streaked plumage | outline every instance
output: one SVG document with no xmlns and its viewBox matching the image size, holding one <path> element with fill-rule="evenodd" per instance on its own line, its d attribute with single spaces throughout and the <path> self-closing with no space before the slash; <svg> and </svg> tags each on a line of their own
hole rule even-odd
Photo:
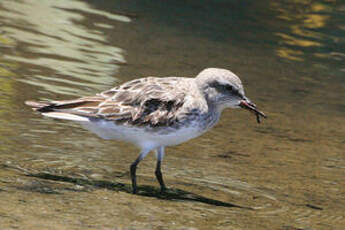
<svg viewBox="0 0 345 230">
<path fill-rule="evenodd" d="M 105 139 L 116 139 L 131 142 L 141 148 L 141 153 L 137 160 L 131 165 L 131 173 L 134 193 L 136 190 L 136 180 L 135 174 L 136 166 L 151 150 L 156 149 L 158 158 L 156 172 L 157 177 L 163 191 L 165 187 L 160 170 L 160 165 L 164 152 L 164 146 L 176 145 L 198 136 L 205 132 L 217 122 L 223 109 L 243 107 L 252 111 L 258 116 L 258 122 L 260 116 L 266 117 L 244 96 L 243 86 L 239 78 L 230 71 L 223 69 L 210 68 L 204 70 L 195 78 L 168 77 L 162 78 L 150 77 L 132 80 L 121 85 L 93 96 L 63 101 L 36 102 L 28 101 L 27 104 L 44 115 L 55 118 L 77 121 L 84 127 Z"/>
</svg>

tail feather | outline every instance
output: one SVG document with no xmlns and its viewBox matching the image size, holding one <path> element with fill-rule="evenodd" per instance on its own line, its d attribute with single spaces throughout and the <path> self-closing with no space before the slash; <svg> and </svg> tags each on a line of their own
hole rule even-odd
<svg viewBox="0 0 345 230">
<path fill-rule="evenodd" d="M 33 101 L 25 101 L 25 104 L 31 107 L 32 107 L 32 109 L 36 111 L 41 112 L 42 115 L 45 116 L 58 119 L 62 119 L 76 121 L 89 121 L 89 118 L 86 117 L 81 115 L 73 114 L 67 112 L 59 112 L 59 109 L 65 109 L 72 106 L 72 104 L 76 106 L 81 104 L 79 103 L 73 103 L 69 102 L 65 103 L 59 105 L 58 103 L 54 102 L 45 101 L 41 102 Z"/>
<path fill-rule="evenodd" d="M 58 112 L 49 112 L 45 113 L 45 112 L 41 114 L 44 116 L 59 119 L 75 121 L 83 122 L 87 122 L 90 121 L 88 117 L 82 116 L 77 115 L 73 114 Z"/>
<path fill-rule="evenodd" d="M 39 111 L 42 115 L 55 118 L 62 119 L 78 121 L 84 121 L 89 120 L 90 117 L 94 118 L 97 117 L 97 107 L 92 107 L 97 105 L 102 101 L 98 98 L 93 98 L 82 98 L 89 100 L 75 99 L 77 100 L 55 101 L 25 101 L 25 104 L 31 107 L 35 111 Z"/>
<path fill-rule="evenodd" d="M 25 101 L 25 104 L 31 107 L 32 107 L 33 110 L 38 111 L 39 111 L 44 108 L 49 107 L 53 105 L 53 103 L 49 102 L 45 102 L 29 101 Z"/>
<path fill-rule="evenodd" d="M 47 112 L 60 111 L 64 110 L 66 111 L 72 109 L 79 109 L 88 107 L 89 108 L 94 108 L 96 109 L 98 104 L 102 102 L 99 98 L 86 97 L 78 99 L 74 100 L 56 101 L 38 101 L 40 102 L 34 101 L 26 101 L 25 104 L 31 106 L 35 111 L 42 112 Z"/>
</svg>

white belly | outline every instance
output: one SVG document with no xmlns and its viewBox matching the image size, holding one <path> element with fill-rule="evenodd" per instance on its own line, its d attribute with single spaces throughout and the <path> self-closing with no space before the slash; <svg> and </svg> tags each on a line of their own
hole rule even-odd
<svg viewBox="0 0 345 230">
<path fill-rule="evenodd" d="M 166 146 L 177 145 L 199 136 L 205 132 L 198 127 L 192 125 L 188 127 L 184 128 L 176 129 L 166 129 L 164 130 L 139 128 L 119 125 L 114 124 L 113 122 L 105 121 L 98 121 L 96 122 L 79 122 L 84 128 L 91 131 L 96 134 L 100 137 L 104 139 L 114 139 L 129 142 L 134 144 L 142 148 L 155 148 L 161 146 Z"/>
</svg>

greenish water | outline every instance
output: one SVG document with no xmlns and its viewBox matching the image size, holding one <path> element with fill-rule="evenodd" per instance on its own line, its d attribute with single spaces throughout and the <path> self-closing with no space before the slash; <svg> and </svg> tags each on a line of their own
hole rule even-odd
<svg viewBox="0 0 345 230">
<path fill-rule="evenodd" d="M 343 229 L 345 224 L 345 184 L 344 180 L 345 156 L 345 80 L 345 2 L 336 0 L 190 1 L 84 1 L 70 0 L 50 1 L 28 0 L 24 1 L 1 0 L 0 6 L 0 229 L 283 229 Z M 23 104 L 27 99 L 66 99 L 84 95 L 91 95 L 125 81 L 144 76 L 194 76 L 205 67 L 220 67 L 230 69 L 242 78 L 247 95 L 270 117 L 260 125 L 256 124 L 255 118 L 245 111 L 235 110 L 225 111 L 219 124 L 211 131 L 199 138 L 175 147 L 169 147 L 162 168 L 170 192 L 160 196 L 154 176 L 155 157 L 151 154 L 141 163 L 138 172 L 139 195 L 130 195 L 129 165 L 137 156 L 139 150 L 120 142 L 102 140 L 73 123 L 40 117 Z"/>
</svg>

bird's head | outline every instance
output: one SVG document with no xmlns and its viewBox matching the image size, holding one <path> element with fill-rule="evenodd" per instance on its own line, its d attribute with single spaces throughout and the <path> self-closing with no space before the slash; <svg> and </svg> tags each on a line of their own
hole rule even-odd
<svg viewBox="0 0 345 230">
<path fill-rule="evenodd" d="M 198 74 L 196 78 L 196 82 L 199 88 L 204 95 L 207 101 L 221 111 L 226 108 L 243 108 L 248 110 L 254 113 L 257 117 L 257 121 L 260 122 L 260 116 L 266 118 L 266 115 L 258 110 L 257 109 L 255 104 L 253 103 L 245 96 L 243 86 L 241 80 L 235 74 L 230 71 L 225 69 L 213 68 L 207 68 Z"/>
</svg>

